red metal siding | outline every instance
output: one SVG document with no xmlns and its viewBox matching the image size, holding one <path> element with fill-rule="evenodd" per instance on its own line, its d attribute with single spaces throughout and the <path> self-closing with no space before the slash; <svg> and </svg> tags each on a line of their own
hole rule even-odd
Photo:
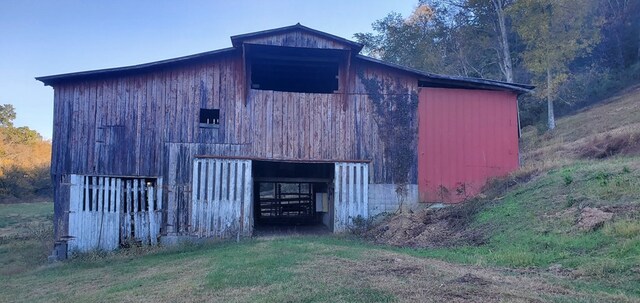
<svg viewBox="0 0 640 303">
<path fill-rule="evenodd" d="M 421 202 L 432 202 L 456 203 L 477 194 L 489 178 L 505 175 L 518 168 L 517 95 L 510 92 L 433 88 L 422 88 L 419 95 L 418 181 Z"/>
</svg>

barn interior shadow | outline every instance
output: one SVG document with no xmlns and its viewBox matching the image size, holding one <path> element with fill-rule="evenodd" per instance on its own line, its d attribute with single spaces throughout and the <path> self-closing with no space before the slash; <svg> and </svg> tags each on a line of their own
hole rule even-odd
<svg viewBox="0 0 640 303">
<path fill-rule="evenodd" d="M 333 231 L 333 207 L 330 195 L 333 181 L 334 169 L 334 163 L 315 163 L 254 161 L 252 170 L 254 175 L 254 236 L 294 235 L 305 234 L 327 234 Z"/>
</svg>

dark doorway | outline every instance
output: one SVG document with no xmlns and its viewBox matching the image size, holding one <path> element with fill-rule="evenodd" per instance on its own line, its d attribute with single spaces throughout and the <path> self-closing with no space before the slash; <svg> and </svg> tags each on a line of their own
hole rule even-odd
<svg viewBox="0 0 640 303">
<path fill-rule="evenodd" d="M 305 163 L 258 161 L 253 161 L 254 197 L 254 220 L 256 233 L 273 233 L 274 230 L 286 233 L 294 229 L 298 231 L 311 230 L 317 232 L 325 228 L 327 232 L 331 231 L 332 213 L 333 209 L 330 200 L 330 188 L 333 181 L 334 163 Z"/>
</svg>

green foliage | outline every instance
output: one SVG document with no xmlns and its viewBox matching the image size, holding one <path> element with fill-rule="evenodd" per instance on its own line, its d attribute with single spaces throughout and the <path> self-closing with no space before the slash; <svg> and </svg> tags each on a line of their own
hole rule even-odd
<svg viewBox="0 0 640 303">
<path fill-rule="evenodd" d="M 555 100 L 558 89 L 569 77 L 569 63 L 573 61 L 578 57 L 590 52 L 599 40 L 599 34 L 598 27 L 593 25 L 598 23 L 589 18 L 594 15 L 589 12 L 593 6 L 582 0 L 518 0 L 509 10 L 513 16 L 516 31 L 527 47 L 521 54 L 524 63 L 533 75 L 535 80 L 540 87 L 545 89 L 537 91 L 547 99 L 548 107 L 548 124 L 550 129 L 555 128 L 555 122 L 553 101 Z"/>
<path fill-rule="evenodd" d="M 495 30 L 493 6 L 486 1 L 469 1 L 463 5 L 464 9 L 444 2 L 421 1 L 410 16 L 404 17 L 398 13 L 392 12 L 384 18 L 376 21 L 371 25 L 375 33 L 358 33 L 353 36 L 364 45 L 363 53 L 389 62 L 437 73 L 499 79 L 505 79 L 501 70 L 499 54 L 495 52 L 498 34 Z"/>
<path fill-rule="evenodd" d="M 15 120 L 16 116 L 15 109 L 13 105 L 9 104 L 3 104 L 5 105 L 0 105 L 0 127 L 13 127 L 13 120 Z"/>
<path fill-rule="evenodd" d="M 564 169 L 561 173 L 565 185 L 569 185 L 574 181 L 572 171 L 568 169 Z"/>
<path fill-rule="evenodd" d="M 21 202 L 33 200 L 48 200 L 52 195 L 52 184 L 49 176 L 49 166 L 44 166 L 27 169 L 14 166 L 5 170 L 3 175 L 0 176 L 0 201 L 9 202 Z"/>
</svg>

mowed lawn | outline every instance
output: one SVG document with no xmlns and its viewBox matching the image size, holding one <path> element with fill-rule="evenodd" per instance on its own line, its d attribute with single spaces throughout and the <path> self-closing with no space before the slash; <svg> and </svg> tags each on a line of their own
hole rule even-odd
<svg viewBox="0 0 640 303">
<path fill-rule="evenodd" d="M 0 302 L 204 302 L 482 302 L 594 302 L 628 300 L 628 297 L 574 288 L 568 280 L 560 276 L 533 271 L 484 266 L 463 265 L 417 256 L 417 251 L 377 246 L 346 236 L 293 236 L 246 240 L 239 242 L 222 242 L 164 248 L 136 248 L 108 254 L 88 254 L 69 261 L 47 264 L 46 257 L 50 244 L 42 236 L 42 231 L 50 228 L 52 205 L 48 203 L 32 204 L 0 205 L 0 219 L 3 235 L 0 244 L 0 261 L 3 267 L 0 277 Z"/>
</svg>

